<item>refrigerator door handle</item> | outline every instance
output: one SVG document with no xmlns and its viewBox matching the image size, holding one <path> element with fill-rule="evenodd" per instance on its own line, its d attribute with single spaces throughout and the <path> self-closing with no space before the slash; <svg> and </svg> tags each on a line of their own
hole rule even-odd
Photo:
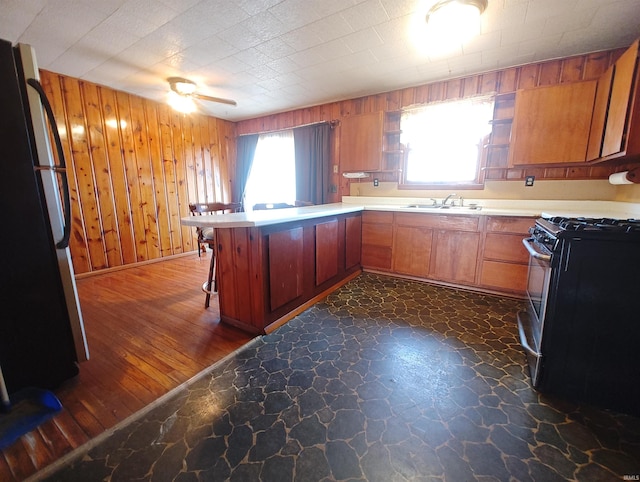
<svg viewBox="0 0 640 482">
<path fill-rule="evenodd" d="M 51 132 L 53 137 L 59 162 L 58 166 L 51 167 L 47 166 L 37 166 L 35 171 L 44 170 L 52 170 L 63 173 L 60 177 L 62 181 L 62 191 L 64 207 L 64 222 L 63 237 L 56 244 L 57 249 L 65 249 L 69 244 L 71 225 L 71 206 L 70 193 L 66 169 L 64 153 L 61 140 L 56 125 L 55 117 L 52 108 L 40 83 L 38 80 L 31 78 L 26 81 L 38 94 L 47 115 Z"/>
</svg>

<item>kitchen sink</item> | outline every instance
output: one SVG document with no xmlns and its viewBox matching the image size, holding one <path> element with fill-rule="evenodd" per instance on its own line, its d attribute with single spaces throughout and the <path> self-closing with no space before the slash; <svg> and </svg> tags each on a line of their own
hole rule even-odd
<svg viewBox="0 0 640 482">
<path fill-rule="evenodd" d="M 407 208 L 422 209 L 437 210 L 480 210 L 482 207 L 474 204 L 467 206 L 455 206 L 451 205 L 431 204 L 411 204 L 403 207 Z"/>
</svg>

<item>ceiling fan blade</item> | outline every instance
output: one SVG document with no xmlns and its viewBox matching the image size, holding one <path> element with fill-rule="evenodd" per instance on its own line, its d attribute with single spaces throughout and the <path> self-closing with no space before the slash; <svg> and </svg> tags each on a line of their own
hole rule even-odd
<svg viewBox="0 0 640 482">
<path fill-rule="evenodd" d="M 228 99 L 221 98 L 204 95 L 195 93 L 192 94 L 192 96 L 198 99 L 203 100 L 220 103 L 231 105 L 237 105 L 236 101 Z"/>
</svg>

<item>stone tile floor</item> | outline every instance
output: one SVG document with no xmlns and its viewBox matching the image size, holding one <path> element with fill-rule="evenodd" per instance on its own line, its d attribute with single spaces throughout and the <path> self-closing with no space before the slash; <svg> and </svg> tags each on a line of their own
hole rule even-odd
<svg viewBox="0 0 640 482">
<path fill-rule="evenodd" d="M 259 339 L 212 368 L 211 372 L 52 474 L 45 480 L 78 481 L 193 481 L 197 480 L 266 481 L 487 481 L 590 481 L 635 480 L 640 473 L 640 418 L 546 398 L 531 389 L 525 357 L 518 343 L 514 314 L 523 306 L 519 301 L 365 273 L 274 332 Z"/>
</svg>

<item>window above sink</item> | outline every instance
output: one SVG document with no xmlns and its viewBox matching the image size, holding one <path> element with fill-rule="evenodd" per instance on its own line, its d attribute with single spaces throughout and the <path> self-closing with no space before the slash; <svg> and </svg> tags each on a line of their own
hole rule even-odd
<svg viewBox="0 0 640 482">
<path fill-rule="evenodd" d="M 404 110 L 400 119 L 401 140 L 406 152 L 399 188 L 409 189 L 453 187 L 458 188 L 481 188 L 481 165 L 483 157 L 483 149 L 491 132 L 491 121 L 493 117 L 494 96 L 478 96 L 459 100 L 433 103 L 418 107 Z"/>
</svg>

